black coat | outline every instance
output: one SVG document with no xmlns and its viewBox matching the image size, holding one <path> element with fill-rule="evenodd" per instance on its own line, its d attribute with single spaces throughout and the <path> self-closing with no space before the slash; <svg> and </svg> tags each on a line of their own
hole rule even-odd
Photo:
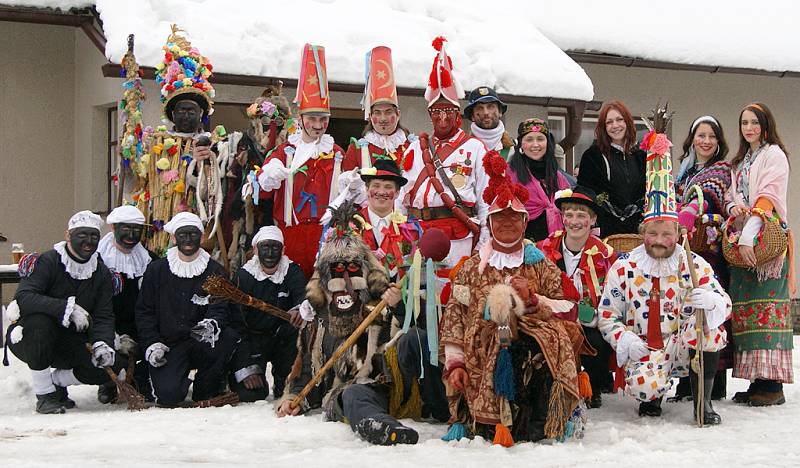
<svg viewBox="0 0 800 468">
<path fill-rule="evenodd" d="M 242 268 L 237 269 L 233 282 L 245 293 L 283 310 L 287 311 L 302 303 L 306 296 L 305 294 L 306 280 L 300 267 L 295 263 L 290 263 L 288 270 L 281 284 L 276 284 L 269 280 L 258 281 L 248 272 Z M 285 321 L 248 306 L 240 306 L 241 321 L 244 326 L 244 331 L 254 331 L 260 333 L 275 333 L 279 327 L 294 327 Z"/>
<path fill-rule="evenodd" d="M 139 296 L 136 304 L 135 319 L 141 347 L 146 350 L 153 343 L 161 342 L 168 346 L 189 338 L 191 328 L 204 318 L 215 319 L 221 329 L 229 324 L 230 309 L 228 301 L 210 301 L 208 305 L 197 304 L 192 300 L 205 298 L 209 296 L 202 288 L 202 284 L 208 276 L 217 274 L 227 278 L 227 274 L 221 265 L 213 260 L 209 260 L 205 271 L 199 275 L 191 278 L 182 278 L 172 274 L 166 257 L 150 263 L 144 275 Z"/>
<path fill-rule="evenodd" d="M 140 281 L 142 277 L 129 278 L 127 275 L 121 273 L 122 289 L 112 300 L 115 319 L 115 331 L 120 335 L 126 334 L 137 340 L 138 335 L 136 331 L 135 316 L 136 305 L 140 290 Z M 152 261 L 159 258 L 151 252 L 149 252 Z"/>
<path fill-rule="evenodd" d="M 91 277 L 85 280 L 76 280 L 68 274 L 58 251 L 50 250 L 40 255 L 31 274 L 21 279 L 15 298 L 20 309 L 21 322 L 24 327 L 25 316 L 36 314 L 46 314 L 62 324 L 68 298 L 72 296 L 76 298 L 75 303 L 87 311 L 91 318 L 88 336 L 90 343 L 102 341 L 113 347 L 114 341 L 114 317 L 112 309 L 112 301 L 113 287 L 111 273 L 99 257 L 96 269 Z"/>
<path fill-rule="evenodd" d="M 642 217 L 646 187 L 646 153 L 638 148 L 626 156 L 619 149 L 612 147 L 610 155 L 606 159 L 595 142 L 582 154 L 577 184 L 593 189 L 598 195 L 598 204 L 604 209 L 597 215 L 602 237 L 623 233 L 637 233 Z M 627 215 L 623 220 L 604 207 L 603 199 L 608 201 L 620 215 Z M 610 168 L 610 179 L 608 176 Z"/>
</svg>

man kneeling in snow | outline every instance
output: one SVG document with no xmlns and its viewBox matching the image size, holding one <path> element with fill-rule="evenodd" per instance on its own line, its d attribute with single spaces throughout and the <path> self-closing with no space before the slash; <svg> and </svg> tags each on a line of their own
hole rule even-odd
<svg viewBox="0 0 800 468">
<path fill-rule="evenodd" d="M 278 416 L 297 415 L 314 407 L 322 407 L 327 421 L 348 421 L 352 429 L 369 442 L 380 445 L 415 444 L 418 439 L 417 431 L 401 424 L 396 418 L 412 417 L 419 418 L 421 409 L 419 390 L 414 381 L 410 395 L 405 395 L 402 374 L 399 370 L 396 349 L 388 342 L 391 317 L 386 313 L 376 319 L 367 330 L 324 376 L 319 384 L 299 406 L 293 406 L 292 401 L 345 340 L 349 337 L 370 312 L 370 306 L 382 297 L 391 308 L 401 300 L 399 290 L 390 286 L 384 269 L 353 227 L 364 227 L 353 217 L 358 213 L 350 202 L 333 211 L 330 231 L 333 237 L 327 241 L 318 258 L 315 272 L 307 287 L 307 299 L 299 309 L 305 321 L 298 340 L 298 355 L 287 383 L 287 392 L 278 405 Z"/>
<path fill-rule="evenodd" d="M 115 364 L 114 339 L 114 318 L 112 310 L 112 280 L 110 272 L 98 257 L 96 250 L 100 239 L 101 218 L 90 211 L 80 211 L 69 220 L 66 240 L 55 244 L 53 249 L 44 253 L 35 260 L 35 266 L 28 276 L 22 278 L 13 303 L 9 306 L 9 316 L 14 323 L 9 330 L 9 346 L 14 354 L 31 368 L 33 388 L 37 398 L 36 411 L 43 414 L 62 413 L 76 405 L 67 395 L 67 385 L 87 384 L 100 385 L 111 380 L 102 367 Z M 92 343 L 91 354 L 86 350 L 87 343 Z"/>
<path fill-rule="evenodd" d="M 201 285 L 209 275 L 227 276 L 222 266 L 211 259 L 209 254 L 200 248 L 203 227 L 200 218 L 192 213 L 182 212 L 174 216 L 163 228 L 171 234 L 176 245 L 167 251 L 167 257 L 151 262 L 144 275 L 136 307 L 135 316 L 141 346 L 145 349 L 145 358 L 150 365 L 150 373 L 153 395 L 158 406 L 175 407 L 186 398 L 191 381 L 188 376 L 191 369 L 197 369 L 194 381 L 192 397 L 194 401 L 208 400 L 222 393 L 225 374 L 239 335 L 227 326 L 229 319 L 229 307 L 226 301 L 211 302 Z"/>
</svg>

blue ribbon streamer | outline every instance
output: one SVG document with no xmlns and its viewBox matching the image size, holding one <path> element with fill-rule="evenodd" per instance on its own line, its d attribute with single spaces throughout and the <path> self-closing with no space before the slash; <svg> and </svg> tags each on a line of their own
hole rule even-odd
<svg viewBox="0 0 800 468">
<path fill-rule="evenodd" d="M 438 322 L 439 322 L 436 291 L 437 289 L 433 260 L 429 258 L 426 262 L 426 327 L 430 358 L 430 364 L 434 366 L 438 366 Z"/>
<path fill-rule="evenodd" d="M 360 105 L 364 108 L 365 106 L 365 102 L 367 94 L 369 91 L 369 79 L 370 71 L 371 51 L 366 53 L 365 62 L 365 88 L 364 93 L 360 101 Z"/>
<path fill-rule="evenodd" d="M 316 194 L 301 191 L 300 194 L 301 199 L 299 204 L 295 211 L 296 213 L 300 214 L 307 201 L 309 204 L 311 213 L 311 217 L 317 217 L 317 198 Z"/>
<path fill-rule="evenodd" d="M 412 285 L 410 284 L 413 277 L 414 270 L 413 263 L 409 268 L 407 273 L 405 277 L 408 278 L 408 285 L 406 289 L 405 306 L 405 314 L 404 321 L 402 329 L 404 333 L 407 333 L 410 327 L 411 322 L 411 318 L 413 314 L 413 305 L 414 303 L 412 295 L 413 289 Z"/>
</svg>

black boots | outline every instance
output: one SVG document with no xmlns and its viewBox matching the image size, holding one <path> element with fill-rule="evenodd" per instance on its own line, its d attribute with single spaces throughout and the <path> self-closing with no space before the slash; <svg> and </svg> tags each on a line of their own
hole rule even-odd
<svg viewBox="0 0 800 468">
<path fill-rule="evenodd" d="M 703 423 L 706 425 L 717 425 L 721 423 L 721 417 L 714 410 L 711 402 L 715 377 L 719 358 L 719 352 L 703 352 L 704 368 L 704 372 L 703 383 L 704 387 L 703 400 L 701 405 L 703 413 Z M 691 387 L 695 420 L 698 420 L 698 406 L 699 378 L 698 374 L 694 372 L 690 365 L 690 375 Z"/>
<path fill-rule="evenodd" d="M 64 407 L 66 409 L 73 409 L 76 405 L 74 401 L 68 397 L 67 387 L 55 386 L 56 390 L 56 394 L 58 395 L 59 401 Z"/>
<path fill-rule="evenodd" d="M 663 398 L 659 398 L 653 401 L 643 402 L 640 403 L 638 412 L 639 416 L 660 417 L 662 413 L 661 403 Z"/>
<path fill-rule="evenodd" d="M 758 391 L 750 393 L 749 398 L 749 402 L 750 406 L 765 406 L 780 405 L 785 403 L 785 397 L 783 391 L 783 386 L 781 382 L 773 380 L 764 380 L 760 379 L 755 381 L 758 385 Z"/>
<path fill-rule="evenodd" d="M 117 399 L 117 389 L 116 384 L 112 381 L 110 381 L 105 383 L 98 386 L 97 395 L 98 401 L 103 404 L 107 404 L 112 403 Z"/>
<path fill-rule="evenodd" d="M 56 391 L 46 394 L 40 395 L 36 395 L 37 400 L 36 407 L 36 412 L 42 414 L 62 414 L 67 411 L 61 401 L 61 395 L 58 390 L 58 388 L 64 388 L 58 386 Z"/>
<path fill-rule="evenodd" d="M 419 437 L 417 432 L 413 429 L 399 424 L 395 425 L 373 418 L 369 417 L 361 420 L 356 426 L 356 430 L 361 437 L 372 444 L 379 445 L 416 444 Z"/>
</svg>

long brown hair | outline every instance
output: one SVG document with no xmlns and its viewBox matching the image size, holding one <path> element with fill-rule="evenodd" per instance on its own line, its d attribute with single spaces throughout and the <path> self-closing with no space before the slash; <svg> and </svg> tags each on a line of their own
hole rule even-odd
<svg viewBox="0 0 800 468">
<path fill-rule="evenodd" d="M 739 147 L 737 152 L 731 162 L 732 167 L 737 167 L 743 160 L 750 147 L 750 143 L 746 141 L 741 131 L 741 122 L 744 111 L 750 111 L 755 114 L 759 122 L 761 129 L 760 140 L 769 144 L 778 145 L 788 158 L 788 153 L 778 134 L 776 122 L 772 113 L 766 105 L 759 102 L 755 102 L 744 107 L 740 113 L 738 122 L 739 128 Z"/>
<path fill-rule="evenodd" d="M 695 135 L 701 124 L 708 124 L 712 129 L 717 139 L 718 149 L 716 153 L 707 163 L 709 166 L 719 161 L 724 160 L 728 153 L 729 149 L 721 126 L 715 116 L 709 115 L 714 120 L 702 120 L 696 124 L 692 129 L 690 125 L 690 130 L 683 144 L 683 154 L 680 156 L 679 161 L 683 161 L 689 155 L 689 151 L 692 146 Z M 700 118 L 694 120 L 691 125 L 694 125 Z"/>
<path fill-rule="evenodd" d="M 611 141 L 606 131 L 606 127 L 605 123 L 610 110 L 615 110 L 620 113 L 626 125 L 626 129 L 624 145 L 625 154 L 629 154 L 636 146 L 636 128 L 631 114 L 627 107 L 619 100 L 613 100 L 603 104 L 599 113 L 597 125 L 595 129 L 595 140 L 602 153 L 606 155 L 610 155 L 611 147 Z"/>
</svg>

